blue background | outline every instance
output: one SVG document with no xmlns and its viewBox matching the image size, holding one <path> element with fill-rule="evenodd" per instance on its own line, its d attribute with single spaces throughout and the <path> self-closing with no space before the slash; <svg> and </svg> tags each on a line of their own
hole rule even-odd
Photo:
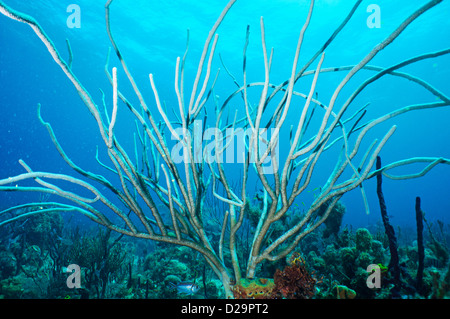
<svg viewBox="0 0 450 319">
<path fill-rule="evenodd" d="M 33 170 L 76 175 L 61 158 L 37 117 L 37 103 L 42 103 L 42 118 L 51 123 L 60 142 L 71 159 L 84 169 L 110 176 L 95 162 L 96 145 L 105 150 L 96 124 L 69 81 L 29 26 L 0 15 L 0 179 L 25 172 L 17 161 L 22 158 Z M 186 66 L 186 93 L 190 88 L 207 34 L 227 1 L 135 1 L 115 0 L 111 6 L 112 31 L 132 73 L 149 105 L 155 106 L 148 75 L 153 72 L 160 97 L 171 107 L 177 107 L 174 89 L 174 74 L 176 58 L 184 54 L 187 28 L 190 28 L 190 49 Z M 242 82 L 242 54 L 247 24 L 251 30 L 247 68 L 248 82 L 264 80 L 264 71 L 261 46 L 260 17 L 264 16 L 267 46 L 275 49 L 270 81 L 277 84 L 289 77 L 298 36 L 308 11 L 310 1 L 237 1 L 218 30 L 219 40 L 216 53 L 220 53 L 230 71 Z M 70 39 L 74 57 L 73 71 L 91 94 L 97 104 L 101 105 L 100 87 L 104 92 L 111 112 L 112 90 L 103 70 L 110 43 L 106 32 L 103 1 L 25 1 L 7 0 L 7 5 L 34 17 L 48 34 L 63 57 L 67 59 L 66 38 Z M 375 136 L 383 136 L 392 124 L 399 127 L 380 154 L 384 164 L 414 156 L 439 156 L 450 158 L 450 107 L 413 112 L 382 125 L 369 135 L 368 144 Z M 327 50 L 323 67 L 332 67 L 356 64 L 377 44 L 387 37 L 403 20 L 422 5 L 423 1 L 400 0 L 396 1 L 379 0 L 375 2 L 381 9 L 381 29 L 367 28 L 366 20 L 369 15 L 365 8 L 373 2 L 363 1 L 351 21 Z M 392 224 L 403 227 L 415 225 L 414 199 L 420 195 L 427 220 L 439 219 L 449 224 L 450 200 L 450 166 L 441 164 L 420 179 L 400 181 L 384 180 L 384 192 Z M 411 24 L 394 43 L 377 55 L 370 64 L 386 67 L 420 54 L 448 48 L 450 36 L 450 2 L 444 1 Z M 355 107 L 371 102 L 366 119 L 412 104 L 435 101 L 435 97 L 418 85 L 399 78 L 386 76 L 363 91 Z M 353 5 L 353 1 L 317 1 L 301 52 L 300 64 L 305 63 L 328 38 L 345 17 Z M 380 219 L 374 178 L 364 184 L 371 211 L 366 215 L 360 191 L 355 189 L 341 199 L 347 208 L 344 223 L 359 226 L 375 225 Z M 400 70 L 424 79 L 446 94 L 450 94 L 450 56 L 422 61 Z M 134 121 L 122 103 L 116 130 L 123 145 L 132 153 L 134 143 L 130 131 L 134 129 Z M 327 103 L 336 86 L 344 76 L 344 71 L 319 76 L 318 97 Z M 17 193 L 0 193 L 0 210 L 40 198 L 38 194 Z M 138 106 L 137 101 L 116 57 L 112 53 L 110 67 L 118 66 L 119 88 Z M 73 2 L 81 7 L 81 28 L 69 29 L 65 23 L 69 15 L 65 9 Z M 223 100 L 236 87 L 222 69 L 215 93 Z M 343 92 L 342 103 L 361 80 L 374 74 L 363 70 Z M 414 165 L 395 171 L 399 173 L 418 172 L 424 165 Z M 239 179 L 237 171 L 228 170 L 231 181 Z M 217 55 L 212 70 L 222 67 Z M 302 92 L 308 93 L 309 86 L 301 88 Z M 317 169 L 318 181 L 322 172 Z M 22 185 L 35 185 L 30 181 Z"/>
</svg>

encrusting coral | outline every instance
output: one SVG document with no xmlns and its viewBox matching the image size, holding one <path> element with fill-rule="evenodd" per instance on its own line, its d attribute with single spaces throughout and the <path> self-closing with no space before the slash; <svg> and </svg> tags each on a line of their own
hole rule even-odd
<svg viewBox="0 0 450 319">
<path fill-rule="evenodd" d="M 316 283 L 319 281 L 314 276 L 313 272 L 308 271 L 305 261 L 299 253 L 294 253 L 291 257 L 291 261 L 289 265 L 285 267 L 283 271 L 277 269 L 274 276 L 275 288 L 273 298 L 299 299 L 310 299 L 315 295 L 316 289 Z"/>
<path fill-rule="evenodd" d="M 236 299 L 308 299 L 313 297 L 316 292 L 316 284 L 318 281 L 315 277 L 313 272 L 311 272 L 307 269 L 305 261 L 298 252 L 294 252 L 290 258 L 289 263 L 283 270 L 277 269 L 274 275 L 274 279 L 261 278 L 253 279 L 241 279 L 240 282 L 233 286 L 233 294 Z"/>
</svg>

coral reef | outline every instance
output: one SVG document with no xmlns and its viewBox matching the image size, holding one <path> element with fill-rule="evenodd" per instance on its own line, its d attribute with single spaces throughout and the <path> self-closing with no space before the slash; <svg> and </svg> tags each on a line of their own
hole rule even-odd
<svg viewBox="0 0 450 319">
<path fill-rule="evenodd" d="M 25 222 L 19 232 L 0 233 L 0 298 L 119 298 L 123 299 L 174 298 L 196 299 L 201 298 L 217 299 L 226 297 L 222 283 L 208 267 L 201 255 L 186 247 L 179 247 L 162 243 L 151 243 L 121 236 L 100 228 L 82 232 L 79 228 L 61 227 L 57 217 L 46 218 L 41 214 L 44 225 L 37 227 L 37 220 Z M 283 260 L 266 264 L 258 269 L 258 277 L 251 279 L 243 278 L 232 286 L 233 297 L 243 299 L 307 299 L 311 298 L 346 299 L 374 299 L 391 298 L 393 288 L 401 298 L 433 298 L 438 299 L 450 297 L 450 264 L 448 260 L 448 235 L 443 224 L 427 222 L 428 232 L 423 234 L 424 255 L 422 283 L 419 290 L 415 280 L 420 260 L 418 242 L 415 238 L 415 231 L 406 229 L 398 232 L 398 253 L 401 270 L 401 285 L 396 287 L 393 282 L 390 261 L 389 242 L 380 227 L 371 231 L 367 228 L 352 229 L 346 226 L 330 233 L 330 228 L 325 224 L 310 235 L 296 251 Z M 69 289 L 66 284 L 68 276 L 64 269 L 70 264 L 78 264 L 81 268 L 81 288 Z M 381 275 L 381 288 L 371 288 L 367 287 L 368 265 L 378 265 Z M 191 293 L 179 288 L 190 285 L 196 288 Z M 239 241 L 239 250 L 244 249 L 245 241 Z M 258 206 L 248 208 L 256 212 Z"/>
<path fill-rule="evenodd" d="M 72 245 L 68 262 L 72 264 L 82 265 L 84 272 L 84 276 L 86 288 L 94 290 L 98 298 L 105 298 L 109 283 L 111 282 L 114 275 L 125 267 L 125 262 L 127 254 L 123 246 L 119 241 L 121 237 L 120 235 L 116 240 L 111 240 L 111 230 L 104 231 L 100 229 L 95 237 L 89 237 L 85 236 L 77 238 L 77 241 Z"/>
<path fill-rule="evenodd" d="M 312 1 L 303 24 L 285 28 L 301 31 L 298 40 L 283 41 L 289 47 L 297 47 L 292 61 L 283 56 L 277 60 L 287 64 L 290 72 L 275 72 L 276 85 L 269 78 L 270 71 L 287 69 L 272 67 L 272 53 L 267 53 L 264 20 L 260 19 L 263 64 L 246 48 L 250 40 L 249 22 L 243 52 L 243 83 L 225 65 L 234 89 L 220 79 L 215 61 L 218 29 L 237 0 L 229 0 L 209 30 L 198 65 L 195 78 L 183 74 L 191 68 L 189 36 L 183 58 L 177 57 L 174 79 L 158 78 L 156 70 L 148 69 L 152 94 L 145 93 L 127 61 L 127 52 L 121 51 L 120 38 L 134 29 L 112 27 L 111 17 L 117 5 L 110 0 L 105 5 L 106 32 L 112 45 L 104 69 L 108 85 L 112 85 L 112 105 L 102 92 L 102 100 L 92 92 L 98 89 L 98 81 L 90 82 L 91 76 L 82 76 L 74 58 L 68 37 L 66 43 L 70 58 L 66 61 L 57 43 L 48 36 L 56 31 L 48 30 L 32 16 L 33 6 L 23 6 L 23 13 L 0 1 L 1 18 L 27 24 L 47 49 L 51 57 L 78 94 L 96 123 L 96 134 L 89 133 L 84 138 L 88 142 L 101 138 L 103 147 L 96 148 L 111 162 L 101 163 L 98 151 L 95 158 L 100 167 L 79 167 L 64 146 L 73 141 L 60 143 L 52 124 L 44 120 L 38 103 L 38 119 L 47 130 L 56 149 L 66 163 L 77 174 L 36 170 L 22 159 L 18 162 L 27 172 L 8 171 L 0 180 L 0 191 L 51 194 L 57 202 L 35 203 L 25 197 L 23 204 L 8 203 L 1 225 L 26 220 L 29 234 L 11 251 L 16 259 L 15 273 L 24 273 L 38 283 L 37 273 L 50 269 L 51 279 L 44 290 L 61 291 L 60 268 L 72 260 L 82 265 L 86 289 L 100 298 L 115 294 L 108 292 L 113 286 L 120 292 L 122 287 L 116 280 L 126 280 L 129 291 L 141 296 L 143 285 L 147 297 L 152 283 L 157 286 L 168 276 L 194 281 L 201 279 L 206 297 L 206 271 L 169 254 L 163 259 L 162 269 L 157 262 L 152 266 L 165 272 L 163 279 L 152 273 L 145 276 L 120 242 L 122 235 L 190 248 L 202 255 L 213 272 L 222 282 L 227 298 L 232 296 L 231 285 L 244 273 L 251 278 L 280 267 L 285 257 L 297 249 L 302 240 L 324 223 L 324 228 L 311 258 L 320 258 L 325 239 L 338 236 L 345 209 L 337 202 L 346 194 L 359 188 L 364 192 L 363 182 L 376 176 L 381 182 L 381 175 L 394 177 L 386 172 L 395 167 L 427 162 L 429 166 L 420 173 L 401 174 L 394 179 L 408 179 L 422 176 L 438 164 L 450 164 L 450 159 L 442 157 L 410 157 L 373 170 L 373 163 L 396 130 L 395 124 L 369 147 L 366 136 L 381 133 L 375 128 L 401 114 L 450 106 L 450 98 L 423 79 L 396 70 L 426 59 L 436 58 L 450 53 L 448 49 L 432 52 L 420 52 L 394 64 L 378 66 L 374 58 L 391 45 L 417 19 L 443 1 L 431 0 L 412 11 L 395 29 L 387 27 L 384 41 L 374 38 L 367 44 L 370 49 L 353 57 L 352 65 L 324 65 L 340 59 L 334 44 L 358 17 L 360 0 L 339 13 L 339 23 L 329 35 L 311 42 L 310 57 L 303 55 L 304 35 L 317 17 L 326 17 L 326 12 Z M 433 99 L 416 101 L 395 110 L 390 106 L 374 117 L 367 106 L 358 106 L 361 98 L 372 100 L 371 94 L 357 97 L 365 88 L 387 74 L 415 82 L 430 92 Z M 349 282 L 362 277 L 363 266 L 380 258 L 367 232 L 360 231 L 353 246 L 335 247 L 337 260 L 344 266 L 331 266 Z M 100 225 L 121 235 L 114 238 L 102 230 L 97 238 L 84 236 L 74 244 L 67 244 L 56 219 L 44 213 L 60 211 L 80 213 Z M 276 272 L 275 281 L 285 289 L 282 297 L 312 297 L 314 286 L 303 265 L 294 264 Z M 223 154 L 235 137 L 228 142 L 229 128 L 237 132 L 251 127 L 252 133 L 239 140 L 238 163 L 245 164 L 237 175 L 235 165 L 224 167 Z M 400 290 L 401 271 L 392 229 L 385 223 L 390 248 L 389 277 Z M 328 104 L 323 103 L 319 77 L 343 71 L 347 73 L 339 82 L 331 80 L 325 90 L 331 97 Z M 212 232 L 204 207 L 209 196 L 222 206 Z M 248 205 L 250 199 L 258 187 L 263 187 L 262 207 Z M 216 137 L 214 149 L 202 149 L 213 123 Z M 116 122 L 119 113 L 122 120 L 134 122 L 134 126 L 123 131 Z M 305 197 L 309 202 L 298 215 L 293 204 Z M 175 94 L 168 97 L 165 89 L 157 92 L 168 83 L 175 83 Z M 444 249 L 434 243 L 434 254 L 445 263 Z M 8 24 L 7 33 L 17 38 L 16 27 Z M 365 81 L 359 74 L 366 71 L 377 72 Z M 6 41 L 8 51 L 16 49 L 17 41 Z M 377 94 L 391 101 L 389 90 L 381 90 Z M 18 59 L 37 62 L 35 53 Z M 303 78 L 312 74 L 315 78 L 305 87 Z M 13 272 L 6 259 L 4 273 Z M 44 106 L 46 95 L 36 92 Z M 161 42 L 162 51 L 154 55 L 167 56 Z M 9 88 L 22 84 L 11 80 Z M 319 192 L 310 198 L 313 186 Z M 345 103 L 340 103 L 344 94 L 349 96 Z M 332 169 L 321 170 L 322 162 Z M 261 135 L 274 130 L 270 138 Z M 85 141 L 76 140 L 75 145 L 82 146 Z M 265 261 L 279 261 L 268 267 Z M 37 182 L 39 186 L 31 187 L 29 181 Z M 194 40 L 194 53 L 200 49 Z M 125 72 L 128 84 L 121 82 Z M 30 71 L 27 78 L 38 77 Z M 130 112 L 117 111 L 125 106 Z M 228 138 L 218 138 L 225 131 Z M 326 55 L 333 57 L 323 64 Z M 231 122 L 231 113 L 235 113 L 235 121 Z M 329 151 L 341 147 L 343 152 Z M 294 106 L 302 104 L 303 112 Z M 62 188 L 52 182 L 66 184 Z M 200 140 L 201 152 L 196 151 Z M 164 244 L 159 251 L 166 253 Z M 342 131 L 342 138 L 334 138 Z M 130 84 L 133 90 L 124 90 Z M 165 101 L 174 101 L 166 107 Z M 262 165 L 270 159 L 271 165 Z"/>
</svg>

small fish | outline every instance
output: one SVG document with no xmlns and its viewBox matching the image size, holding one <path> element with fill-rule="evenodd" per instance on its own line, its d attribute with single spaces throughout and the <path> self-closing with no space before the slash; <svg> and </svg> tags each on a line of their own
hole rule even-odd
<svg viewBox="0 0 450 319">
<path fill-rule="evenodd" d="M 176 288 L 178 293 L 183 294 L 191 295 L 196 293 L 199 289 L 198 285 L 192 282 L 179 282 L 178 284 L 170 283 L 173 288 Z"/>
<path fill-rule="evenodd" d="M 41 252 L 41 251 L 40 247 L 36 245 L 32 245 L 31 248 L 33 250 L 40 254 Z"/>
</svg>

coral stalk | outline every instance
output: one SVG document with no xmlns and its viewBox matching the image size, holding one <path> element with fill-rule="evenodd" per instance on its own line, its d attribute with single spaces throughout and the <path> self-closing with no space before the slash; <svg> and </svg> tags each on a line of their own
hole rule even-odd
<svg viewBox="0 0 450 319">
<path fill-rule="evenodd" d="M 417 234 L 418 256 L 418 266 L 416 278 L 416 289 L 421 293 L 423 282 L 424 260 L 424 255 L 425 255 L 424 251 L 423 232 L 423 213 L 421 209 L 421 201 L 420 197 L 416 197 L 415 208 L 416 214 Z"/>
<path fill-rule="evenodd" d="M 401 283 L 395 234 L 388 218 L 381 188 L 381 175 L 393 179 L 403 179 L 421 177 L 438 164 L 450 164 L 450 158 L 413 158 L 401 160 L 383 167 L 378 155 L 395 131 L 395 124 L 379 139 L 373 141 L 368 149 L 359 151 L 369 131 L 379 124 L 408 112 L 450 106 L 450 98 L 424 81 L 396 70 L 423 59 L 450 54 L 449 49 L 413 58 L 387 68 L 367 65 L 421 15 L 443 0 L 432 0 L 416 10 L 382 42 L 377 45 L 357 64 L 350 67 L 322 68 L 326 50 L 351 18 L 362 1 L 357 1 L 345 19 L 318 51 L 305 65 L 301 66 L 300 50 L 313 18 L 314 0 L 310 1 L 308 15 L 300 31 L 288 79 L 275 86 L 270 80 L 273 52 L 266 49 L 264 19 L 260 18 L 264 78 L 262 82 L 247 83 L 246 53 L 250 33 L 247 27 L 243 67 L 244 85 L 227 96 L 221 105 L 214 91 L 216 79 L 211 77 L 216 45 L 218 40 L 217 30 L 236 0 L 230 0 L 209 32 L 192 83 L 184 84 L 185 55 L 176 59 L 175 90 L 178 107 L 172 108 L 174 118 L 163 108 L 152 73 L 148 76 L 155 100 L 152 105 L 147 103 L 128 67 L 111 30 L 110 9 L 113 0 L 108 0 L 105 5 L 106 31 L 118 60 L 139 102 L 136 108 L 118 87 L 118 73 L 115 67 L 110 75 L 108 54 L 105 70 L 113 90 L 113 106 L 110 120 L 103 93 L 104 116 L 100 111 L 93 98 L 72 71 L 72 53 L 68 64 L 64 61 L 54 44 L 35 19 L 11 8 L 0 0 L 0 13 L 6 17 L 29 25 L 47 48 L 53 58 L 73 85 L 95 120 L 106 149 L 105 153 L 111 162 L 108 166 L 97 160 L 101 166 L 116 175 L 115 185 L 104 177 L 81 168 L 72 161 L 59 143 L 49 123 L 43 121 L 38 107 L 39 120 L 47 129 L 54 144 L 66 163 L 90 182 L 99 183 L 105 187 L 97 188 L 87 182 L 66 175 L 32 171 L 24 162 L 20 161 L 27 173 L 0 179 L 0 191 L 24 191 L 54 194 L 74 205 L 31 205 L 35 210 L 0 221 L 0 225 L 41 212 L 57 210 L 81 212 L 103 226 L 122 234 L 191 248 L 199 252 L 222 282 L 228 298 L 233 295 L 233 286 L 247 284 L 259 287 L 257 273 L 261 262 L 279 260 L 291 253 L 302 239 L 322 224 L 333 211 L 333 207 L 344 194 L 362 185 L 369 178 L 377 176 L 377 186 L 382 214 L 391 249 L 391 269 L 397 286 Z M 408 79 L 430 91 L 439 101 L 406 106 L 382 115 L 358 127 L 358 123 L 366 113 L 364 108 L 348 118 L 346 113 L 357 95 L 369 84 L 387 74 Z M 225 169 L 222 161 L 211 162 L 195 152 L 197 119 L 207 125 L 208 113 L 216 118 L 215 132 L 219 135 L 243 122 L 249 134 L 240 140 L 243 145 L 238 159 L 242 166 L 242 173 L 236 180 L 235 168 Z M 239 237 L 249 217 L 247 207 L 252 194 L 248 189 L 261 186 L 264 190 L 264 203 L 256 224 L 248 256 L 238 256 Z M 114 128 L 118 115 L 119 103 L 124 103 L 136 124 L 134 154 L 127 154 Z M 330 95 L 328 106 L 318 101 L 316 90 L 319 75 L 346 70 L 346 76 Z M 376 75 L 360 85 L 343 106 L 337 102 L 341 97 L 341 92 L 361 70 L 377 71 Z M 320 190 L 300 218 L 291 218 L 294 202 L 312 186 Z M 207 227 L 210 217 L 204 201 L 210 198 L 221 203 L 221 209 L 211 207 L 218 215 L 218 240 Z M 429 163 L 423 171 L 413 174 L 395 176 L 385 173 L 392 168 L 419 162 Z M 328 162 L 333 170 L 322 185 L 311 185 L 320 160 Z M 287 121 L 298 123 L 288 143 L 288 152 L 278 152 L 279 137 L 289 129 Z M 183 153 L 182 163 L 173 156 L 167 133 L 175 137 Z M 307 75 L 315 76 L 306 94 L 295 87 L 298 80 Z M 215 137 L 216 154 L 220 155 L 234 144 Z M 343 142 L 339 155 L 334 159 L 324 154 L 338 142 Z M 80 196 L 69 190 L 76 185 L 96 196 L 92 198 Z M 33 179 L 42 187 L 29 187 L 11 184 Z M 222 114 L 235 113 L 233 124 L 223 124 Z M 68 181 L 68 191 L 46 180 Z M 272 173 L 267 174 L 262 162 L 267 159 L 273 164 Z M 260 130 L 274 130 L 269 138 L 263 137 Z M 156 108 L 163 120 L 159 123 L 152 113 Z M 118 223 L 105 217 L 111 214 L 121 218 Z M 243 101 L 230 103 L 239 92 Z M 364 156 L 360 164 L 353 163 L 362 152 Z M 245 272 L 239 267 L 246 259 L 248 264 Z M 187 101 L 184 87 L 192 87 Z M 326 212 L 320 213 L 320 207 L 329 202 Z M 251 89 L 261 89 L 258 95 L 246 91 Z M 349 167 L 355 173 L 349 177 L 345 174 Z M 280 225 L 284 227 L 282 232 L 272 231 Z M 306 70 L 317 60 L 314 70 Z M 289 225 L 281 224 L 283 220 L 290 220 Z M 376 159 L 377 169 L 371 172 Z M 253 96 L 259 96 L 258 101 L 252 101 Z M 301 111 L 293 105 L 303 105 Z M 40 206 L 46 206 L 40 212 L 36 209 Z"/>
<path fill-rule="evenodd" d="M 391 257 L 389 265 L 389 268 L 392 274 L 394 283 L 399 290 L 400 284 L 400 273 L 399 258 L 397 248 L 397 240 L 395 234 L 394 227 L 390 224 L 389 217 L 387 212 L 387 208 L 382 190 L 382 174 L 377 174 L 377 193 L 379 201 L 380 209 L 385 231 L 389 241 L 389 246 Z M 377 170 L 381 168 L 381 157 L 377 156 L 376 167 Z M 397 295 L 397 291 L 392 291 L 393 295 Z"/>
</svg>

